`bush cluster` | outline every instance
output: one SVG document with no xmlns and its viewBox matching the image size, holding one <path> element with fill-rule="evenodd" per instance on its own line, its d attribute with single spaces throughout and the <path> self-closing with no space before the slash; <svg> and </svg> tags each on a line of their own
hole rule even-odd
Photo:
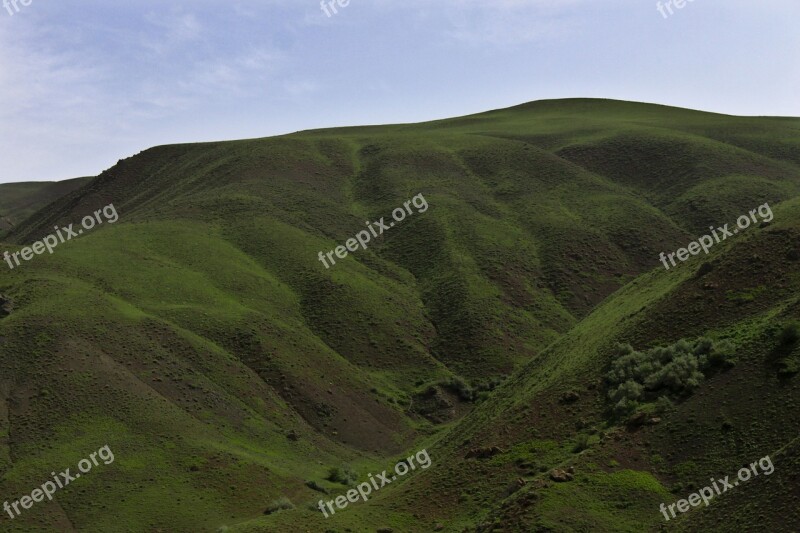
<svg viewBox="0 0 800 533">
<path fill-rule="evenodd" d="M 461 377 L 455 376 L 439 383 L 439 385 L 456 393 L 463 402 L 473 402 L 486 396 L 488 392 L 492 391 L 502 383 L 502 379 L 498 377 L 494 377 L 478 382 L 473 386 L 469 384 Z"/>
<path fill-rule="evenodd" d="M 307 480 L 305 483 L 306 486 L 311 489 L 321 493 L 328 494 L 329 492 L 326 488 L 320 485 L 320 484 L 313 480 Z"/>
<path fill-rule="evenodd" d="M 342 465 L 344 466 L 330 468 L 328 475 L 326 479 L 333 482 L 348 486 L 353 485 L 358 479 L 358 474 L 347 465 Z"/>
<path fill-rule="evenodd" d="M 690 395 L 714 369 L 732 364 L 734 345 L 727 340 L 717 343 L 707 338 L 699 338 L 694 341 L 681 340 L 672 345 L 653 348 L 644 352 L 636 351 L 628 344 L 618 346 L 618 353 L 606 377 L 609 388 L 609 398 L 614 404 L 614 416 L 624 416 L 634 411 L 642 401 L 652 401 L 664 396 L 667 401 L 669 397 L 678 398 Z"/>
</svg>

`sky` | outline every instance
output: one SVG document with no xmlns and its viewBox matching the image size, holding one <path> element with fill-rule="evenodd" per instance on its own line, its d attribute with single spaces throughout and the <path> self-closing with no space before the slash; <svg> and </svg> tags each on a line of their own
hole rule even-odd
<svg viewBox="0 0 800 533">
<path fill-rule="evenodd" d="M 650 102 L 732 114 L 800 116 L 800 2 L 796 0 L 695 0 L 660 12 L 654 0 L 352 0 L 323 10 L 318 0 L 127 0 L 23 0 L 16 0 L 19 12 L 10 4 L 0 9 L 0 182 L 51 181 L 98 174 L 123 159 L 155 145 L 261 137 L 334 126 L 416 122 L 464 115 L 548 98 L 597 97 Z"/>
</svg>

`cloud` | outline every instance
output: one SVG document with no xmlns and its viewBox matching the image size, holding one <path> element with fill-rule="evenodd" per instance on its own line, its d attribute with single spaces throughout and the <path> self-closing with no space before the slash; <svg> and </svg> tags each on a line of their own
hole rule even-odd
<svg viewBox="0 0 800 533">
<path fill-rule="evenodd" d="M 58 160 L 79 158 L 84 168 L 89 160 L 98 165 L 89 174 L 102 171 L 96 152 L 114 161 L 108 154 L 126 155 L 119 149 L 148 132 L 151 137 L 197 118 L 199 109 L 205 114 L 215 113 L 237 100 L 244 102 L 261 97 L 270 91 L 292 95 L 300 88 L 287 86 L 275 78 L 287 64 L 287 54 L 274 46 L 231 34 L 229 22 L 214 28 L 207 14 L 177 9 L 141 12 L 112 11 L 108 6 L 96 6 L 97 12 L 78 14 L 67 6 L 46 10 L 32 11 L 5 21 L 0 36 L 0 143 L 0 160 L 5 161 L 0 180 L 73 177 L 75 171 L 55 170 Z"/>
<path fill-rule="evenodd" d="M 386 19 L 400 17 L 408 18 L 416 27 L 423 28 L 453 44 L 463 45 L 507 47 L 545 40 L 562 39 L 579 32 L 583 26 L 581 12 L 591 11 L 598 2 L 587 0 L 438 0 L 434 2 L 427 0 L 375 0 L 369 4 L 356 7 L 363 10 L 370 9 L 376 17 Z M 306 19 L 309 24 L 319 25 L 328 24 L 332 21 L 343 24 L 348 17 L 344 12 L 330 19 L 319 13 L 307 12 Z M 604 8 L 623 4 L 625 0 L 604 0 Z M 349 9 L 354 10 L 355 2 L 351 2 Z"/>
<path fill-rule="evenodd" d="M 192 42 L 201 38 L 204 28 L 195 15 L 191 13 L 178 13 L 149 12 L 143 18 L 149 25 L 141 39 L 141 45 L 157 54 L 163 54 L 179 45 Z"/>
</svg>

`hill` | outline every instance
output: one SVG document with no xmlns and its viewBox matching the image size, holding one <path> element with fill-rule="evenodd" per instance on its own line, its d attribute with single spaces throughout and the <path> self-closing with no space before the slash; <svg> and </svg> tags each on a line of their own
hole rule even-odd
<svg viewBox="0 0 800 533">
<path fill-rule="evenodd" d="M 112 204 L 120 217 L 2 274 L 0 292 L 13 311 L 0 320 L 0 494 L 28 494 L 42 476 L 108 444 L 118 459 L 13 520 L 11 531 L 41 527 L 111 531 L 205 531 L 369 530 L 431 531 L 439 521 L 444 530 L 636 531 L 659 528 L 658 503 L 671 503 L 703 485 L 706 472 L 726 473 L 768 454 L 775 454 L 775 476 L 752 482 L 711 507 L 674 520 L 690 530 L 722 528 L 728 518 L 788 531 L 797 521 L 794 489 L 795 351 L 777 347 L 779 333 L 797 315 L 798 193 L 800 185 L 800 119 L 734 117 L 652 105 L 600 100 L 544 101 L 432 123 L 310 131 L 274 138 L 156 147 L 131 157 L 19 222 L 6 237 L 12 252 Z M 621 341 L 641 351 L 701 336 L 735 344 L 736 365 L 710 373 L 690 394 L 658 405 L 658 425 L 632 428 L 611 413 L 605 376 Z M 358 480 L 425 447 L 433 466 L 328 519 L 306 506 L 347 487 L 327 479 L 332 468 L 356 470 Z M 666 272 L 658 258 L 765 203 L 772 207 L 775 219 L 715 246 L 710 257 L 695 257 Z M 318 259 L 383 218 L 388 226 L 397 207 L 406 218 L 372 237 L 368 246 L 327 267 Z M 298 508 L 262 516 L 270 501 L 288 497 Z M 549 471 L 572 466 L 577 474 L 571 482 L 553 483 Z M 494 448 L 489 459 L 464 459 L 472 451 Z M 655 411 L 655 402 L 641 402 L 639 410 Z"/>
<path fill-rule="evenodd" d="M 88 183 L 93 178 L 78 178 L 57 182 L 32 182 L 0 184 L 0 237 L 16 224 L 24 220 L 43 207 L 68 193 Z"/>
</svg>

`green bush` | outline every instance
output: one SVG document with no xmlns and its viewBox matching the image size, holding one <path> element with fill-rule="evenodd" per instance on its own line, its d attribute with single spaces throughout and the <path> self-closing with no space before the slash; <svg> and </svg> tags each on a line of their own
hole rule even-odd
<svg viewBox="0 0 800 533">
<path fill-rule="evenodd" d="M 626 416 L 636 411 L 639 407 L 639 403 L 634 400 L 631 400 L 626 398 L 622 398 L 615 404 L 613 408 L 612 413 L 614 417 L 621 418 Z"/>
<path fill-rule="evenodd" d="M 573 453 L 579 453 L 589 448 L 590 439 L 589 435 L 585 434 L 579 434 L 576 440 L 576 444 L 573 448 Z"/>
<path fill-rule="evenodd" d="M 339 467 L 332 467 L 329 471 L 328 477 L 326 479 L 332 482 L 339 483 L 343 485 L 349 486 L 355 483 L 358 479 L 358 474 L 346 465 Z"/>
<path fill-rule="evenodd" d="M 306 486 L 311 489 L 321 493 L 328 494 L 329 492 L 326 488 L 320 485 L 320 484 L 313 480 L 309 480 L 305 482 Z"/>
<path fill-rule="evenodd" d="M 450 390 L 456 393 L 462 401 L 474 401 L 477 396 L 476 392 L 462 377 L 454 376 L 440 383 L 441 386 Z"/>
<path fill-rule="evenodd" d="M 655 403 L 655 413 L 661 415 L 662 415 L 670 411 L 674 408 L 673 402 L 666 396 L 660 396 Z"/>
<path fill-rule="evenodd" d="M 293 509 L 295 507 L 289 499 L 285 497 L 281 497 L 281 498 L 271 501 L 264 512 L 267 515 L 283 510 Z"/>
<path fill-rule="evenodd" d="M 479 392 L 490 392 L 494 390 L 503 383 L 504 379 L 498 376 L 494 376 L 484 380 L 480 380 L 474 385 L 474 389 Z"/>
<path fill-rule="evenodd" d="M 644 352 L 637 352 L 628 344 L 618 346 L 617 355 L 606 377 L 609 388 L 608 398 L 614 403 L 613 411 L 614 416 L 621 417 L 635 411 L 640 402 L 663 398 L 660 402 L 669 402 L 669 396 L 677 398 L 690 395 L 710 373 L 717 368 L 732 364 L 734 352 L 734 345 L 728 341 L 716 342 L 707 338 L 699 338 L 692 342 L 683 339 L 669 346 L 656 347 Z"/>
<path fill-rule="evenodd" d="M 474 385 L 470 385 L 467 381 L 458 376 L 453 376 L 446 380 L 438 382 L 438 385 L 457 394 L 460 400 L 466 402 L 475 402 L 481 399 L 485 399 L 489 393 L 502 384 L 503 379 L 497 376 L 478 381 Z"/>
</svg>

